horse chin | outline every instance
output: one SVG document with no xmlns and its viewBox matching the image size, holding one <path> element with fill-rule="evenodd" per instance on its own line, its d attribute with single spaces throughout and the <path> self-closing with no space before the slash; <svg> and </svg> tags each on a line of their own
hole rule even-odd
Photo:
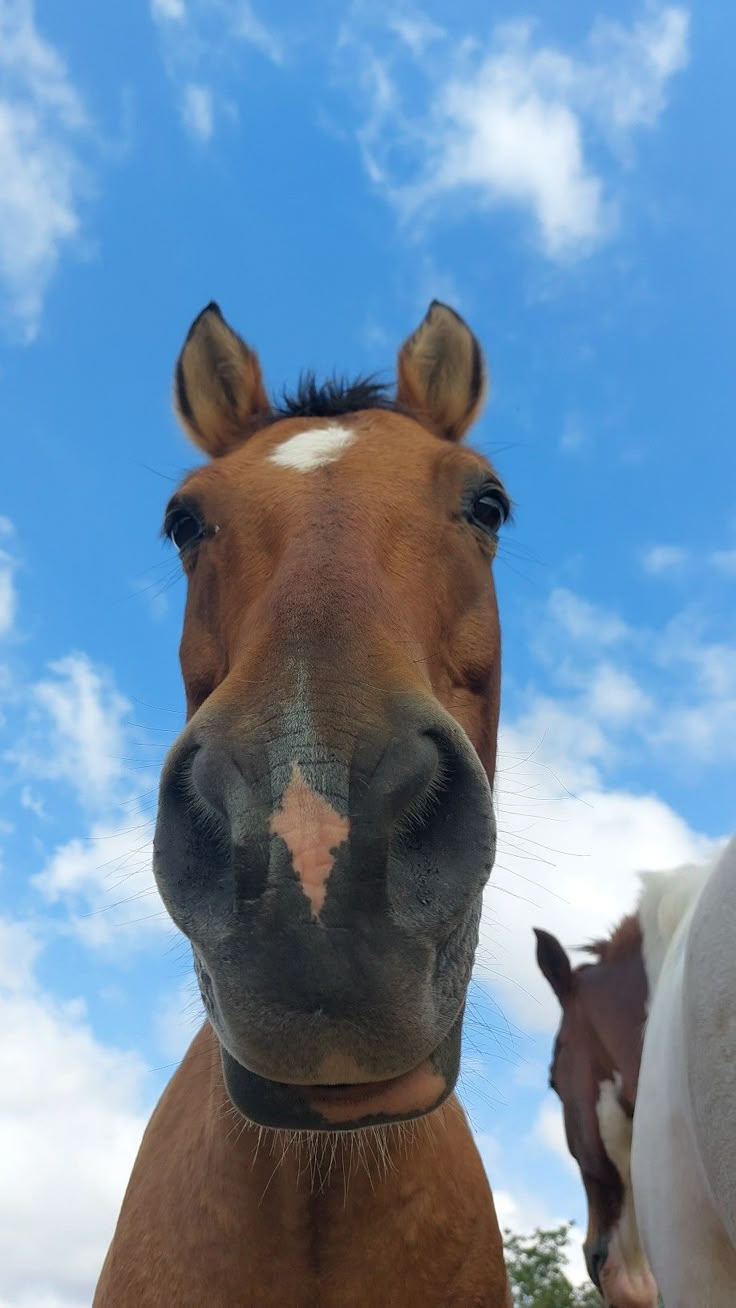
<svg viewBox="0 0 736 1308">
<path fill-rule="evenodd" d="M 246 1068 L 221 1046 L 223 1076 L 228 1095 L 234 1107 L 246 1118 L 255 1124 L 276 1130 L 349 1131 L 415 1120 L 437 1110 L 454 1090 L 459 1070 L 462 1021 L 460 1017 L 449 1033 L 429 1056 L 403 1073 L 386 1079 L 349 1084 L 296 1084 L 270 1080 Z"/>
</svg>

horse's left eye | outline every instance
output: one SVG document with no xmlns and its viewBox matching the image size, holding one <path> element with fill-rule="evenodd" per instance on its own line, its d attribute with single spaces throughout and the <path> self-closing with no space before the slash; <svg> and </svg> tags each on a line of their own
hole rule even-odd
<svg viewBox="0 0 736 1308">
<path fill-rule="evenodd" d="M 202 538 L 204 534 L 204 528 L 201 522 L 192 514 L 186 510 L 180 509 L 172 515 L 171 519 L 166 525 L 166 533 L 172 543 L 180 554 L 190 547 Z"/>
<path fill-rule="evenodd" d="M 485 487 L 473 500 L 470 511 L 470 518 L 473 523 L 490 535 L 495 536 L 510 516 L 510 502 L 501 487 Z"/>
</svg>

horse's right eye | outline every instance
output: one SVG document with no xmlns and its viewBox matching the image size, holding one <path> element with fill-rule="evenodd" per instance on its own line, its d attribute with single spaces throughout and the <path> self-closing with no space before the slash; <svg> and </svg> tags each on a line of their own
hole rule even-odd
<svg viewBox="0 0 736 1308">
<path fill-rule="evenodd" d="M 165 528 L 166 534 L 180 554 L 203 538 L 205 531 L 203 524 L 190 512 L 185 509 L 178 509 L 172 515 Z"/>
</svg>

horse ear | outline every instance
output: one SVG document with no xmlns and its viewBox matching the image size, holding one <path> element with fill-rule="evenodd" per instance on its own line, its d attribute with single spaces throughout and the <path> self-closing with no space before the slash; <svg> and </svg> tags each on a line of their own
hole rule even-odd
<svg viewBox="0 0 736 1308">
<path fill-rule="evenodd" d="M 217 304 L 211 302 L 193 321 L 176 365 L 174 385 L 175 407 L 180 421 L 195 444 L 211 457 L 219 457 L 229 452 L 247 437 L 249 421 L 269 408 L 258 357 L 226 323 Z"/>
<path fill-rule="evenodd" d="M 568 955 L 555 936 L 541 929 L 534 928 L 537 943 L 536 956 L 540 969 L 563 1007 L 573 988 L 574 975 Z"/>
<path fill-rule="evenodd" d="M 425 318 L 413 335 L 406 340 L 399 351 L 397 401 L 423 417 L 448 440 L 459 441 L 477 416 L 484 398 L 486 387 L 486 370 L 480 345 L 464 321 L 454 310 L 436 300 L 431 303 Z"/>
</svg>

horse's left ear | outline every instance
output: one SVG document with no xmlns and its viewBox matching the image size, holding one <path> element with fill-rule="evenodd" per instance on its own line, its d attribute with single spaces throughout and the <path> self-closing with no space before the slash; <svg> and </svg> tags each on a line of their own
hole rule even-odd
<svg viewBox="0 0 736 1308">
<path fill-rule="evenodd" d="M 486 370 L 480 345 L 464 321 L 454 310 L 436 300 L 431 303 L 425 318 L 413 335 L 407 339 L 399 351 L 397 401 L 425 419 L 439 434 L 452 441 L 459 441 L 478 414 L 484 398 L 486 387 Z"/>
<path fill-rule="evenodd" d="M 536 956 L 540 969 L 552 988 L 563 1008 L 572 990 L 574 982 L 574 975 L 569 958 L 563 947 L 555 936 L 541 929 L 534 928 L 537 944 Z"/>
<path fill-rule="evenodd" d="M 217 304 L 211 302 L 193 321 L 176 365 L 174 387 L 176 410 L 182 424 L 196 445 L 211 457 L 223 456 L 247 438 L 252 419 L 269 408 L 258 357 L 226 322 Z"/>
</svg>

